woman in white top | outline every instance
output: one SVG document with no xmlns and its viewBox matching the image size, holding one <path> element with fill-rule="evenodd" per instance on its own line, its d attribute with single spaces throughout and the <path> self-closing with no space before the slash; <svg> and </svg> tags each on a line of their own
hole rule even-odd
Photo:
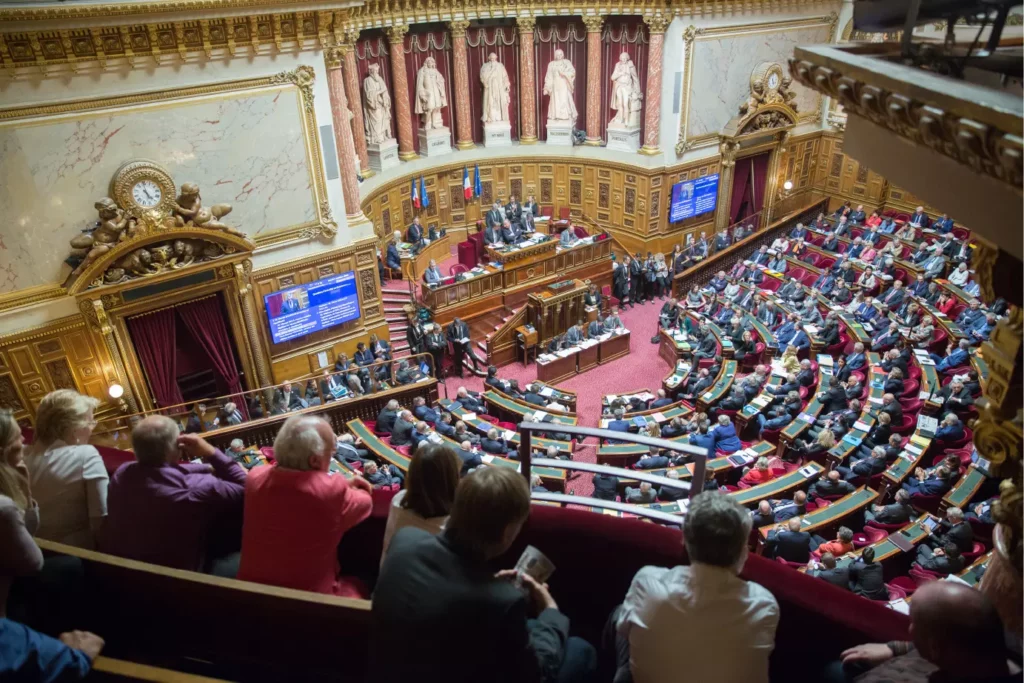
<svg viewBox="0 0 1024 683">
<path fill-rule="evenodd" d="M 970 272 L 967 267 L 967 263 L 961 262 L 956 269 L 949 274 L 948 278 L 951 283 L 959 287 L 963 287 L 966 284 L 970 277 Z"/>
<path fill-rule="evenodd" d="M 43 568 L 43 555 L 32 537 L 39 525 L 39 510 L 32 496 L 26 469 L 23 460 L 23 442 L 20 428 L 10 411 L 0 411 L 0 617 L 4 616 L 6 603 L 11 583 L 14 578 L 36 574 Z"/>
<path fill-rule="evenodd" d="M 72 390 L 60 389 L 45 396 L 37 409 L 35 440 L 25 458 L 33 494 L 40 508 L 41 522 L 36 536 L 83 548 L 95 548 L 95 537 L 107 512 L 108 475 L 99 452 L 87 442 L 96 424 L 92 413 L 99 402 L 94 398 L 81 395 Z"/>
<path fill-rule="evenodd" d="M 450 447 L 428 443 L 415 451 L 410 462 L 405 482 L 405 488 L 392 499 L 383 540 L 382 563 L 394 534 L 400 529 L 410 526 L 436 534 L 442 529 L 454 500 L 460 476 L 461 459 Z"/>
<path fill-rule="evenodd" d="M 873 273 L 873 268 L 868 265 L 857 280 L 857 285 L 866 293 L 870 292 L 875 288 L 877 281 Z"/>
</svg>

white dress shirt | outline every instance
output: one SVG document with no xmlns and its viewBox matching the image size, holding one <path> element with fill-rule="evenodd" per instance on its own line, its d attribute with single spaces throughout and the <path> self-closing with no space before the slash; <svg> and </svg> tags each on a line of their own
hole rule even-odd
<svg viewBox="0 0 1024 683">
<path fill-rule="evenodd" d="M 771 593 L 759 584 L 742 580 L 727 569 L 696 563 L 691 565 L 668 568 L 646 566 L 635 575 L 623 605 L 617 631 L 629 641 L 631 670 L 634 683 L 677 683 L 681 680 L 723 683 L 767 683 L 769 658 L 773 649 L 780 608 Z"/>
<path fill-rule="evenodd" d="M 24 458 L 29 471 L 31 492 L 40 509 L 40 524 L 36 535 L 41 538 L 88 549 L 96 547 L 92 529 L 107 513 L 107 492 L 109 477 L 99 452 L 92 445 L 68 445 L 58 439 L 43 453 L 32 447 Z"/>
</svg>

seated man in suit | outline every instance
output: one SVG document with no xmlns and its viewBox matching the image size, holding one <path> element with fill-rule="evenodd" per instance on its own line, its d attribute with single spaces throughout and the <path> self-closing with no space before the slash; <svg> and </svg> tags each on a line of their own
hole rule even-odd
<svg viewBox="0 0 1024 683">
<path fill-rule="evenodd" d="M 628 487 L 625 488 L 625 502 L 632 504 L 648 504 L 656 502 L 656 493 L 649 482 L 641 482 L 638 488 Z"/>
<path fill-rule="evenodd" d="M 514 225 L 507 219 L 505 219 L 502 224 L 501 232 L 503 242 L 507 244 L 514 245 L 523 240 L 523 236 L 518 226 Z"/>
<path fill-rule="evenodd" d="M 548 402 L 541 394 L 543 387 L 539 383 L 534 383 L 529 385 L 523 399 L 528 403 L 544 407 L 546 407 Z"/>
<path fill-rule="evenodd" d="M 894 502 L 888 505 L 874 505 L 864 513 L 866 521 L 874 521 L 881 524 L 907 524 L 916 513 L 910 504 L 910 494 L 904 489 L 899 489 L 894 496 Z"/>
<path fill-rule="evenodd" d="M 973 324 L 967 332 L 972 344 L 978 344 L 989 339 L 996 323 L 996 314 L 989 312 Z"/>
<path fill-rule="evenodd" d="M 657 398 L 650 404 L 649 409 L 658 409 L 670 405 L 674 402 L 672 398 L 667 397 L 664 389 L 659 389 L 657 392 Z"/>
<path fill-rule="evenodd" d="M 657 500 L 660 502 L 674 502 L 689 497 L 689 491 L 684 489 L 666 486 L 660 486 L 657 492 Z M 666 471 L 665 476 L 670 479 L 677 480 L 680 478 L 679 471 L 674 469 Z"/>
<path fill-rule="evenodd" d="M 891 287 L 878 297 L 878 301 L 887 305 L 890 309 L 894 309 L 900 305 L 903 301 L 906 293 L 903 287 L 903 282 L 900 280 L 894 280 Z"/>
<path fill-rule="evenodd" d="M 391 399 L 385 406 L 378 415 L 376 421 L 375 430 L 389 435 L 393 429 L 400 410 L 400 405 L 397 400 Z"/>
<path fill-rule="evenodd" d="M 562 614 L 547 589 L 525 573 L 503 572 L 496 576 L 488 565 L 507 551 L 530 513 L 530 489 L 523 477 L 510 469 L 487 467 L 477 469 L 460 481 L 444 531 L 437 535 L 412 527 L 401 528 L 394 536 L 383 560 L 375 590 L 370 623 L 370 656 L 368 671 L 381 673 L 379 680 L 480 681 L 480 673 L 500 663 L 504 677 L 510 680 L 540 680 L 542 671 L 562 680 L 583 680 L 594 673 L 596 654 L 586 642 L 568 637 L 569 619 Z M 482 640 L 454 658 L 448 644 L 467 641 Z M 401 658 L 395 656 L 394 642 L 403 642 Z"/>
<path fill-rule="evenodd" d="M 579 238 L 577 237 L 574 229 L 570 226 L 563 230 L 559 238 L 559 246 L 564 249 L 571 248 L 579 242 Z"/>
<path fill-rule="evenodd" d="M 618 307 L 612 307 L 610 314 L 604 319 L 604 327 L 605 331 L 609 331 L 624 328 L 622 321 L 618 314 L 619 312 Z"/>
<path fill-rule="evenodd" d="M 893 394 L 887 393 L 882 395 L 882 402 L 881 407 L 872 412 L 885 412 L 889 413 L 893 425 L 897 427 L 902 424 L 903 414 L 902 405 L 898 402 Z"/>
<path fill-rule="evenodd" d="M 951 542 L 934 551 L 926 544 L 919 545 L 917 549 L 917 556 L 915 564 L 922 569 L 936 573 L 944 577 L 961 571 L 965 565 L 964 560 L 959 549 L 955 544 Z"/>
<path fill-rule="evenodd" d="M 968 364 L 970 344 L 966 339 L 961 339 L 955 344 L 951 341 L 946 348 L 946 356 L 942 357 L 934 353 L 929 354 L 930 358 L 936 363 L 935 367 L 937 372 L 945 372 Z"/>
<path fill-rule="evenodd" d="M 942 420 L 934 436 L 934 438 L 940 442 L 939 445 L 942 446 L 942 442 L 953 442 L 962 440 L 965 435 L 963 426 L 959 418 L 956 414 L 949 412 Z"/>
<path fill-rule="evenodd" d="M 580 321 L 567 329 L 564 336 L 564 340 L 567 347 L 577 346 L 581 342 L 584 340 L 584 336 L 582 328 L 582 321 Z"/>
<path fill-rule="evenodd" d="M 505 393 L 509 393 L 512 384 L 509 381 L 500 379 L 497 375 L 499 369 L 495 366 L 492 365 L 487 368 L 487 375 L 484 384 Z"/>
<path fill-rule="evenodd" d="M 625 411 L 620 407 L 615 409 L 614 414 L 614 419 L 608 422 L 606 429 L 624 433 L 628 432 L 631 422 L 623 419 Z M 607 441 L 609 444 L 622 443 L 618 441 L 609 439 Z"/>
<path fill-rule="evenodd" d="M 486 407 L 479 394 L 475 395 L 471 394 L 466 387 L 460 386 L 457 391 L 456 401 L 461 404 L 463 408 L 477 414 L 486 413 Z"/>
<path fill-rule="evenodd" d="M 605 333 L 604 324 L 604 319 L 600 312 L 598 312 L 594 320 L 589 323 L 586 329 L 586 337 L 589 339 L 593 339 L 598 337 Z"/>
<path fill-rule="evenodd" d="M 412 433 L 415 427 L 413 413 L 407 410 L 402 410 L 396 419 L 392 430 L 390 443 L 393 447 L 405 445 L 412 445 Z"/>
<path fill-rule="evenodd" d="M 816 497 L 832 497 L 850 494 L 856 490 L 854 486 L 841 478 L 840 474 L 837 470 L 833 470 L 827 473 L 825 478 L 821 479 L 811 487 L 812 494 Z"/>
<path fill-rule="evenodd" d="M 951 472 L 945 467 L 940 465 L 933 474 L 923 479 L 919 479 L 913 476 L 907 478 L 902 487 L 912 496 L 916 494 L 935 496 L 943 496 L 948 492 L 951 487 Z"/>
<path fill-rule="evenodd" d="M 887 466 L 886 453 L 884 446 L 878 446 L 872 449 L 870 456 L 852 462 L 850 466 L 840 465 L 835 468 L 846 480 L 856 479 L 862 477 L 870 477 L 884 472 Z"/>
<path fill-rule="evenodd" d="M 945 421 L 946 416 L 953 415 L 959 416 L 967 413 L 975 403 L 973 396 L 960 377 L 954 377 L 950 383 L 935 393 L 935 397 L 942 401 L 943 405 L 941 418 Z M 935 438 L 945 438 L 949 440 L 956 440 L 963 437 L 962 428 L 950 422 L 950 429 L 946 432 L 947 436 Z"/>
<path fill-rule="evenodd" d="M 797 516 L 788 520 L 785 525 L 780 525 L 769 533 L 765 542 L 765 556 L 775 558 L 781 558 L 789 562 L 804 564 L 809 561 L 811 552 L 817 548 L 810 533 L 801 531 L 801 520 Z"/>
<path fill-rule="evenodd" d="M 484 232 L 484 244 L 490 246 L 500 246 L 504 244 L 501 230 L 502 222 L 500 221 L 492 226 L 489 222 Z M 489 211 L 488 216 L 491 215 Z"/>
<path fill-rule="evenodd" d="M 434 431 L 432 424 L 425 421 L 420 421 L 415 424 L 410 436 L 412 443 L 412 450 L 414 451 L 420 446 L 421 442 L 425 442 L 439 443 L 440 439 Z"/>
<path fill-rule="evenodd" d="M 862 551 L 860 558 L 849 566 L 850 582 L 850 590 L 856 594 L 869 599 L 883 601 L 888 599 L 888 591 L 885 586 L 882 566 L 875 562 L 875 551 L 873 547 L 869 546 Z"/>
<path fill-rule="evenodd" d="M 971 525 L 965 518 L 963 510 L 957 507 L 949 507 L 946 511 L 946 518 L 932 531 L 932 535 L 925 542 L 933 548 L 943 547 L 947 544 L 953 544 L 961 553 L 972 552 L 974 545 L 974 534 Z"/>
<path fill-rule="evenodd" d="M 821 246 L 822 250 L 835 253 L 838 247 L 839 241 L 835 234 L 831 231 L 826 234 Z"/>
<path fill-rule="evenodd" d="M 615 501 L 618 496 L 618 480 L 615 476 L 604 474 L 594 474 L 593 479 L 594 490 L 592 497 L 604 500 Z"/>
<path fill-rule="evenodd" d="M 757 415 L 757 421 L 762 434 L 764 430 L 776 430 L 781 429 L 790 423 L 801 412 L 802 404 L 798 391 L 792 389 L 786 396 L 784 402 L 781 406 L 774 406 L 768 409 L 767 413 Z"/>
<path fill-rule="evenodd" d="M 773 512 L 773 522 L 780 523 L 786 521 L 794 517 L 799 517 L 804 515 L 806 511 L 807 494 L 803 491 L 798 490 L 794 493 L 791 501 L 774 501 Z"/>
<path fill-rule="evenodd" d="M 435 260 L 431 259 L 423 277 L 426 284 L 431 285 L 435 285 L 441 282 L 444 278 L 444 277 L 436 263 Z"/>
<path fill-rule="evenodd" d="M 963 310 L 957 317 L 955 321 L 958 327 L 965 331 L 974 325 L 979 319 L 984 317 L 985 312 L 981 307 L 981 302 L 977 299 L 973 299 L 968 303 L 968 307 Z"/>
<path fill-rule="evenodd" d="M 495 455 L 505 455 L 509 449 L 508 444 L 497 428 L 492 428 L 487 432 L 487 436 L 481 440 L 480 446 L 484 452 Z"/>
<path fill-rule="evenodd" d="M 337 436 L 335 452 L 333 458 L 338 461 L 349 464 L 358 463 L 364 463 L 370 460 L 369 452 L 365 449 L 359 448 L 354 436 L 351 434 L 342 434 Z"/>
<path fill-rule="evenodd" d="M 391 270 L 401 271 L 401 259 L 397 245 L 402 241 L 400 232 L 396 230 L 393 234 L 393 240 L 388 243 L 385 259 L 385 263 Z"/>
<path fill-rule="evenodd" d="M 810 562 L 807 574 L 813 577 L 820 578 L 837 587 L 847 591 L 850 589 L 849 584 L 849 570 L 845 567 L 839 568 L 836 563 L 835 556 L 830 552 L 826 552 L 821 555 L 819 562 Z"/>
<path fill-rule="evenodd" d="M 427 404 L 425 397 L 420 396 L 413 398 L 413 413 L 417 419 L 428 422 L 432 424 L 439 420 L 440 416 L 439 412 Z"/>
<path fill-rule="evenodd" d="M 376 462 L 372 461 L 367 461 L 364 465 L 364 477 L 376 488 L 394 486 L 400 486 L 403 480 L 399 477 L 394 475 L 400 471 L 388 465 L 384 465 L 378 466 Z"/>
</svg>

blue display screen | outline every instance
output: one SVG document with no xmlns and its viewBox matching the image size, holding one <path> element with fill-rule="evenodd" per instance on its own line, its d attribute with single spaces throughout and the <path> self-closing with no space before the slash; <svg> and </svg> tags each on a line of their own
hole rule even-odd
<svg viewBox="0 0 1024 683">
<path fill-rule="evenodd" d="M 719 176 L 718 173 L 678 183 L 672 187 L 669 222 L 678 222 L 705 213 L 716 210 Z"/>
<path fill-rule="evenodd" d="M 265 305 L 273 343 L 281 343 L 358 318 L 360 313 L 355 273 L 351 271 L 309 283 L 265 295 Z"/>
</svg>

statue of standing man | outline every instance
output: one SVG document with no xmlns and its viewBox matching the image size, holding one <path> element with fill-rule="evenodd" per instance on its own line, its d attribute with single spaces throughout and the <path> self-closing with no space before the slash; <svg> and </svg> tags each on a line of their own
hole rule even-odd
<svg viewBox="0 0 1024 683">
<path fill-rule="evenodd" d="M 392 128 L 391 108 L 392 104 L 385 80 L 380 74 L 380 64 L 370 64 L 368 68 L 368 74 L 363 83 L 364 105 L 364 127 L 368 144 L 380 144 L 388 140 L 393 139 Z"/>
<path fill-rule="evenodd" d="M 424 130 L 440 129 L 445 127 L 443 122 L 442 109 L 448 105 L 447 100 L 444 81 L 443 77 L 436 67 L 436 63 L 434 57 L 427 57 L 417 74 L 416 86 L 415 113 L 422 115 L 422 126 Z"/>
<path fill-rule="evenodd" d="M 612 86 L 610 107 L 615 112 L 608 125 L 631 129 L 640 127 L 640 120 L 642 93 L 636 67 L 627 53 L 622 53 L 611 75 Z"/>
<path fill-rule="evenodd" d="M 498 61 L 496 53 L 490 53 L 486 62 L 481 66 L 480 77 L 483 87 L 482 110 L 482 122 L 487 123 L 504 122 L 509 120 L 510 88 L 510 81 L 504 65 Z"/>
<path fill-rule="evenodd" d="M 574 99 L 575 78 L 576 74 L 575 69 L 570 61 L 564 57 L 564 52 L 560 49 L 555 49 L 554 58 L 548 65 L 543 86 L 543 94 L 549 96 L 549 103 L 547 117 L 548 121 L 567 122 L 575 126 L 578 114 Z"/>
</svg>

